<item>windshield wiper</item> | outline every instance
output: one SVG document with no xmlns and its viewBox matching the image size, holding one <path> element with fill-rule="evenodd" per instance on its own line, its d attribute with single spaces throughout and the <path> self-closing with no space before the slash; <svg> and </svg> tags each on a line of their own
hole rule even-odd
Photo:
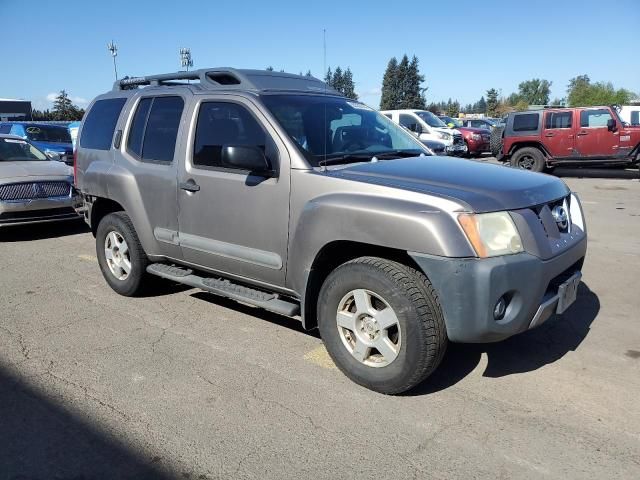
<svg viewBox="0 0 640 480">
<path fill-rule="evenodd" d="M 318 166 L 323 166 L 335 164 L 349 163 L 353 163 L 365 161 L 370 161 L 374 158 L 381 160 L 388 160 L 396 158 L 402 158 L 419 156 L 422 153 L 427 153 L 420 150 L 416 149 L 414 150 L 393 150 L 378 152 L 357 152 L 324 159 L 318 162 Z"/>
</svg>

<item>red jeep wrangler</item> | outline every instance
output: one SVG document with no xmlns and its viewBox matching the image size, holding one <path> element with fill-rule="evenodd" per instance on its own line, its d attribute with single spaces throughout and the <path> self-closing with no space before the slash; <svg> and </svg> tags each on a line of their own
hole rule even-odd
<svg viewBox="0 0 640 480">
<path fill-rule="evenodd" d="M 498 160 L 511 162 L 511 166 L 539 172 L 559 165 L 574 166 L 631 165 L 640 161 L 640 127 L 628 125 L 621 121 L 616 109 L 612 107 L 581 107 L 579 108 L 557 108 L 513 113 L 509 114 L 503 134 L 503 145 Z"/>
</svg>

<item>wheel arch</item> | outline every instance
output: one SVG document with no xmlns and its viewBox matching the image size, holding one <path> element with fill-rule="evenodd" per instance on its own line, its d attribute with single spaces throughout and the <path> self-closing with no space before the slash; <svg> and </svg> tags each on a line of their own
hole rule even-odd
<svg viewBox="0 0 640 480">
<path fill-rule="evenodd" d="M 120 211 L 125 211 L 124 207 L 117 202 L 108 198 L 96 197 L 91 204 L 90 219 L 90 224 L 91 230 L 95 238 L 99 222 L 108 214 Z"/>
<path fill-rule="evenodd" d="M 302 324 L 305 329 L 312 329 L 317 327 L 317 302 L 320 290 L 327 276 L 337 267 L 356 258 L 367 256 L 377 257 L 395 261 L 421 271 L 419 266 L 406 251 L 383 246 L 352 241 L 338 240 L 326 244 L 317 254 L 308 273 L 304 291 L 301 300 L 301 308 Z"/>
<path fill-rule="evenodd" d="M 517 151 L 527 147 L 539 149 L 545 157 L 545 161 L 551 159 L 552 156 L 542 143 L 537 141 L 524 141 L 520 142 L 516 142 L 510 147 L 509 154 L 510 157 L 514 155 Z"/>
</svg>

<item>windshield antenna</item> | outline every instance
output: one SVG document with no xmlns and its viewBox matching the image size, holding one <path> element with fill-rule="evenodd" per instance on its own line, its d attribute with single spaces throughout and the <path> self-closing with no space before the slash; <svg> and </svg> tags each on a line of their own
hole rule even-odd
<svg viewBox="0 0 640 480">
<path fill-rule="evenodd" d="M 324 90 L 325 95 L 324 102 L 324 120 L 323 124 L 324 150 L 324 162 L 322 162 L 322 171 L 326 171 L 327 147 L 327 106 L 326 101 L 327 87 L 326 78 L 327 74 L 326 59 L 326 27 L 323 30 L 323 74 L 325 75 Z"/>
</svg>

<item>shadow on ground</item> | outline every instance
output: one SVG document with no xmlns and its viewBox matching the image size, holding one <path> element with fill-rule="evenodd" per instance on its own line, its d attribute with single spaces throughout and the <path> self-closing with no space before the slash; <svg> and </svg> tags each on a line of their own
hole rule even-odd
<svg viewBox="0 0 640 480">
<path fill-rule="evenodd" d="M 589 289 L 585 283 L 579 285 L 577 301 L 562 315 L 553 317 L 540 327 L 512 337 L 502 342 L 486 344 L 450 344 L 442 363 L 433 375 L 407 394 L 412 396 L 433 393 L 447 388 L 459 382 L 477 367 L 481 359 L 482 354 L 486 354 L 488 364 L 482 376 L 493 378 L 533 371 L 558 360 L 571 351 L 575 351 L 589 333 L 590 326 L 597 316 L 600 309 L 600 303 L 597 295 Z"/>
<path fill-rule="evenodd" d="M 162 467 L 163 459 L 157 457 L 147 458 L 88 420 L 63 407 L 47 394 L 31 386 L 0 364 L 0 478 L 14 480 L 57 479 L 61 480 L 134 479 L 149 479 L 160 480 L 174 478 L 174 474 L 165 472 Z"/>
<path fill-rule="evenodd" d="M 38 240 L 80 234 L 90 232 L 89 228 L 81 218 L 67 221 L 5 227 L 0 228 L 0 243 L 5 242 L 18 242 Z"/>
</svg>

